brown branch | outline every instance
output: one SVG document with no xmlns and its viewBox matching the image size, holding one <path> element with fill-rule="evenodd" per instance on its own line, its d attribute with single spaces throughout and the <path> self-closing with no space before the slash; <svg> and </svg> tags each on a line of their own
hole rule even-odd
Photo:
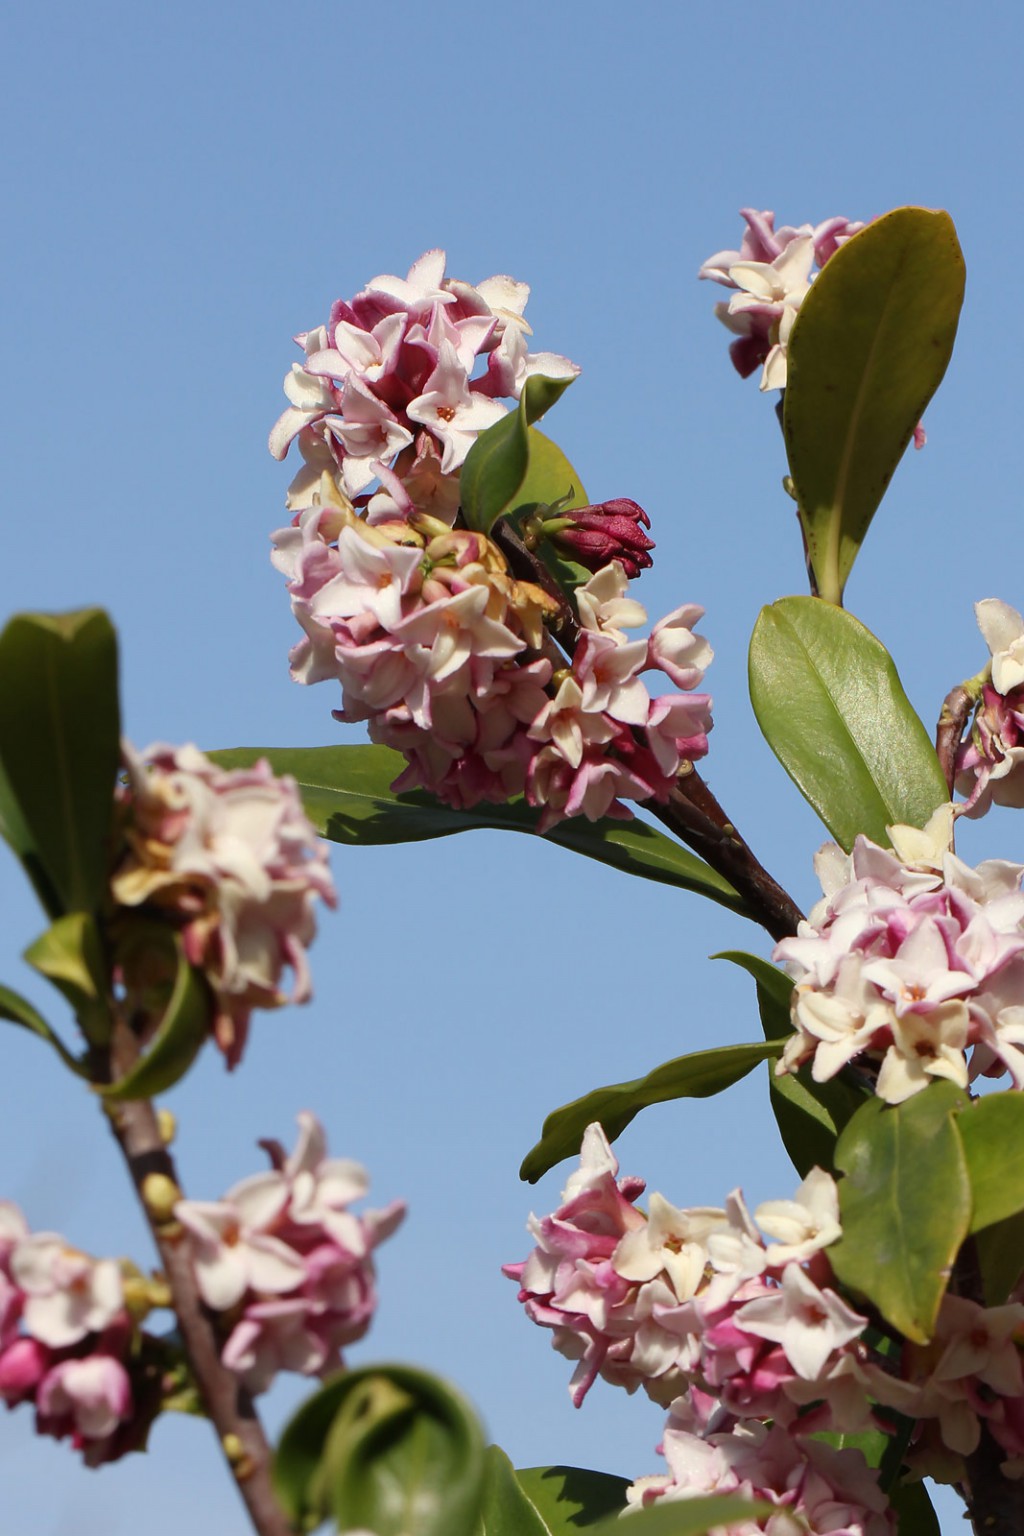
<svg viewBox="0 0 1024 1536">
<path fill-rule="evenodd" d="M 646 809 L 733 885 L 746 902 L 751 916 L 776 940 L 793 935 L 803 914 L 789 895 L 761 865 L 692 763 L 665 806 L 646 802 Z M 517 579 L 533 581 L 556 599 L 560 608 L 548 627 L 571 657 L 580 632 L 574 611 L 551 572 L 508 523 L 500 519 L 491 533 Z"/>
<path fill-rule="evenodd" d="M 271 1452 L 251 1396 L 233 1373 L 220 1363 L 221 1344 L 213 1319 L 202 1302 L 181 1230 L 169 1212 L 158 1210 L 153 1190 L 169 1193 L 178 1189 L 175 1166 L 162 1137 L 153 1103 L 144 1100 L 107 1106 L 107 1116 L 124 1157 L 159 1252 L 186 1353 L 202 1403 L 217 1432 L 230 1471 L 258 1536 L 292 1536 L 292 1531 L 276 1499 L 269 1479 Z M 107 1079 L 122 1077 L 137 1061 L 139 1052 L 135 1036 L 124 1020 L 116 1018 Z"/>
<path fill-rule="evenodd" d="M 936 750 L 951 798 L 954 790 L 956 754 L 976 699 L 966 684 L 957 684 L 949 693 L 944 700 L 936 730 Z"/>
</svg>

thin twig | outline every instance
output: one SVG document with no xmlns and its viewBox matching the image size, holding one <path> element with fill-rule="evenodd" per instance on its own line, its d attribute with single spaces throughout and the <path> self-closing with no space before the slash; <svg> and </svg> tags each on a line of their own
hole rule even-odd
<svg viewBox="0 0 1024 1536">
<path fill-rule="evenodd" d="M 178 1187 L 174 1163 L 163 1140 L 152 1102 L 143 1100 L 108 1106 L 107 1116 L 124 1157 L 159 1253 L 190 1367 L 204 1407 L 217 1432 L 227 1464 L 258 1536 L 292 1536 L 292 1530 L 276 1499 L 270 1481 L 271 1452 L 250 1393 L 220 1361 L 221 1344 L 212 1317 L 203 1304 L 180 1227 L 166 1213 L 154 1214 L 144 1191 L 153 1174 L 169 1182 L 164 1188 Z M 134 1064 L 139 1056 L 136 1038 L 124 1019 L 116 1019 L 110 1055 L 110 1078 L 122 1077 Z"/>
<path fill-rule="evenodd" d="M 803 915 L 794 901 L 762 866 L 692 763 L 666 804 L 646 803 L 651 814 L 704 859 L 714 870 L 728 880 L 748 904 L 749 914 L 776 940 L 793 935 Z M 501 519 L 490 534 L 504 554 L 515 577 L 541 585 L 560 605 L 549 627 L 571 658 L 580 630 L 572 607 L 542 560 L 526 546 L 512 527 Z"/>
</svg>

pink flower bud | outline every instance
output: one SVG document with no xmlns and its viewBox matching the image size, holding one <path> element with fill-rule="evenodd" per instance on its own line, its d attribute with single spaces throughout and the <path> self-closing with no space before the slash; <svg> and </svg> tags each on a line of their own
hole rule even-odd
<svg viewBox="0 0 1024 1536">
<path fill-rule="evenodd" d="M 36 1389 L 49 1368 L 52 1353 L 46 1346 L 33 1338 L 21 1337 L 14 1340 L 0 1355 L 0 1397 L 10 1407 L 34 1397 Z"/>
<path fill-rule="evenodd" d="M 550 529 L 550 537 L 574 559 L 595 573 L 614 559 L 621 564 L 628 578 L 635 579 L 641 570 L 650 567 L 653 562 L 648 552 L 656 545 L 642 530 L 650 527 L 650 520 L 641 507 L 631 499 L 619 498 L 604 503 L 571 510 Z"/>
</svg>

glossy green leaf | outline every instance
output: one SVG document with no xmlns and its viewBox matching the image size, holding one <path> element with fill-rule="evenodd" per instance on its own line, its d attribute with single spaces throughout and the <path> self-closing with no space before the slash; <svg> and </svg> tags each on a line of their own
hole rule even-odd
<svg viewBox="0 0 1024 1536">
<path fill-rule="evenodd" d="M 760 727 L 773 752 L 838 842 L 848 851 L 859 832 L 887 847 L 886 826 L 899 823 L 922 827 L 936 807 L 948 800 L 948 790 L 929 735 L 908 701 L 892 660 L 880 642 L 855 617 L 815 597 L 788 597 L 762 609 L 751 639 L 749 666 L 751 701 Z"/>
<path fill-rule="evenodd" d="M 389 787 L 407 765 L 401 755 L 386 747 L 369 745 L 297 749 L 240 748 L 210 752 L 209 757 L 224 768 L 239 768 L 265 757 L 276 774 L 290 774 L 297 780 L 307 814 L 324 837 L 340 843 L 366 845 L 417 841 L 474 830 L 503 830 L 538 835 L 539 814 L 521 799 L 502 805 L 482 804 L 467 812 L 442 805 L 422 791 L 396 794 Z M 576 817 L 543 834 L 546 840 L 634 875 L 699 893 L 741 915 L 749 915 L 742 899 L 726 880 L 693 854 L 643 821 L 620 822 L 609 819 L 595 823 Z"/>
<path fill-rule="evenodd" d="M 631 1512 L 627 1519 L 630 1536 L 690 1536 L 698 1536 L 716 1527 L 727 1527 L 766 1519 L 774 1513 L 774 1506 L 731 1494 L 658 1501 L 644 1509 Z M 604 1520 L 590 1528 L 591 1536 L 622 1536 L 623 1528 L 621 1521 L 617 1518 Z"/>
<path fill-rule="evenodd" d="M 559 501 L 567 511 L 589 505 L 581 478 L 570 461 L 558 445 L 533 426 L 529 431 L 529 459 L 527 473 L 514 498 L 513 513 L 525 505 L 549 505 Z"/>
<path fill-rule="evenodd" d="M 837 603 L 875 511 L 927 405 L 942 380 L 952 352 L 964 290 L 965 266 L 950 215 L 910 206 L 881 217 L 844 245 L 829 261 L 802 301 L 789 339 L 783 424 L 790 469 L 818 591 L 825 599 Z"/>
<path fill-rule="evenodd" d="M 107 979 L 101 939 L 96 922 L 91 913 L 75 912 L 58 919 L 24 953 L 25 960 L 55 985 L 75 1011 L 80 1026 L 87 1039 L 97 1045 L 105 1044 L 110 1038 L 111 1023 L 107 1000 Z"/>
<path fill-rule="evenodd" d="M 321 1520 L 332 1517 L 340 1530 L 364 1528 L 380 1536 L 476 1536 L 484 1492 L 485 1450 L 479 1423 L 466 1401 L 447 1384 L 425 1372 L 402 1366 L 379 1366 L 335 1376 L 299 1409 L 284 1430 L 273 1467 L 273 1485 L 287 1517 L 296 1526 L 312 1527 Z"/>
<path fill-rule="evenodd" d="M 994 1307 L 1004 1305 L 1024 1274 L 1024 1210 L 1019 1212 L 975 1233 L 974 1240 L 978 1266 L 981 1274 L 986 1305 Z"/>
<path fill-rule="evenodd" d="M 515 1476 L 525 1494 L 544 1522 L 544 1529 L 552 1536 L 576 1536 L 579 1531 L 619 1512 L 625 1507 L 628 1479 L 601 1472 L 565 1466 L 542 1466 L 516 1470 Z"/>
<path fill-rule="evenodd" d="M 151 1098 L 173 1086 L 185 1075 L 208 1036 L 211 1022 L 211 998 L 203 975 L 188 963 L 180 944 L 176 941 L 176 960 L 173 987 L 160 1023 L 136 1065 L 120 1079 L 98 1089 L 104 1100 L 118 1102 Z"/>
<path fill-rule="evenodd" d="M 768 1065 L 771 1104 L 783 1142 L 801 1178 L 816 1166 L 832 1171 L 837 1137 L 866 1096 L 839 1077 L 816 1084 L 807 1065 L 794 1074 L 776 1075 L 771 1061 Z M 785 1041 L 793 1032 L 790 1016 L 792 981 L 784 972 L 757 956 L 739 952 L 725 952 L 713 958 L 726 959 L 746 970 L 755 980 L 761 1021 L 766 1040 Z"/>
<path fill-rule="evenodd" d="M 0 985 L 0 1018 L 18 1025 L 37 1035 L 56 1050 L 66 1066 L 80 1076 L 87 1076 L 85 1067 L 70 1052 L 57 1034 L 37 1010 L 25 999 L 11 989 Z"/>
<path fill-rule="evenodd" d="M 966 1096 L 950 1082 L 935 1082 L 900 1105 L 888 1105 L 876 1098 L 865 1102 L 847 1125 L 836 1148 L 836 1167 L 846 1176 L 838 1183 L 843 1237 L 829 1249 L 829 1259 L 840 1282 L 868 1298 L 891 1324 L 913 1342 L 929 1341 L 953 1262 L 968 1231 L 971 1211 L 970 1183 L 955 1116 Z"/>
<path fill-rule="evenodd" d="M 891 1507 L 896 1517 L 897 1536 L 941 1536 L 941 1528 L 928 1491 L 923 1482 L 907 1482 L 892 1489 L 889 1494 Z"/>
<path fill-rule="evenodd" d="M 97 609 L 62 615 L 25 614 L 10 620 L 0 637 L 0 820 L 51 918 L 69 911 L 91 911 L 98 905 L 106 881 L 114 790 L 120 755 L 116 635 L 106 615 Z"/>
<path fill-rule="evenodd" d="M 535 374 L 526 381 L 518 406 L 481 434 L 472 445 L 460 472 L 460 493 L 462 513 L 468 527 L 483 533 L 489 532 L 497 518 L 521 500 L 521 489 L 528 473 L 530 458 L 529 427 L 545 413 L 571 383 L 573 379 L 555 380 Z"/>
<path fill-rule="evenodd" d="M 973 1206 L 970 1230 L 976 1232 L 1024 1211 L 1024 1092 L 1009 1091 L 985 1096 L 969 1106 L 959 1117 L 958 1124 L 970 1179 Z"/>
<path fill-rule="evenodd" d="M 534 1183 L 564 1158 L 578 1155 L 586 1126 L 599 1121 L 610 1141 L 614 1141 L 642 1109 L 650 1105 L 685 1098 L 706 1098 L 721 1092 L 743 1078 L 760 1062 L 778 1055 L 781 1048 L 777 1041 L 722 1047 L 691 1054 L 669 1061 L 636 1080 L 599 1088 L 549 1114 L 544 1123 L 541 1140 L 529 1151 L 520 1168 L 520 1178 Z"/>
<path fill-rule="evenodd" d="M 515 1471 L 509 1458 L 498 1446 L 490 1445 L 485 1454 L 485 1470 L 483 1504 L 475 1536 L 547 1536 L 550 1530 L 517 1480 Z"/>
</svg>

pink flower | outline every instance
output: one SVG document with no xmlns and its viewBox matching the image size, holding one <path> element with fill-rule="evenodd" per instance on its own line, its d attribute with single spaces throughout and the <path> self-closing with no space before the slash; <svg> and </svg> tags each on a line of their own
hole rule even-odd
<svg viewBox="0 0 1024 1536">
<path fill-rule="evenodd" d="M 28 1235 L 15 1246 L 10 1259 L 11 1277 L 24 1295 L 23 1322 L 30 1335 L 52 1348 L 61 1348 L 82 1341 L 90 1333 L 104 1330 L 122 1313 L 124 1304 L 119 1266 L 112 1260 L 95 1260 L 68 1245 L 59 1235 L 46 1232 Z"/>
<path fill-rule="evenodd" d="M 81 1440 L 102 1440 L 112 1435 L 120 1424 L 132 1416 L 132 1397 L 129 1377 L 120 1362 L 108 1356 L 96 1354 L 82 1359 L 68 1359 L 54 1366 L 40 1384 L 36 1400 L 41 1430 L 59 1437 L 69 1433 Z"/>
</svg>

